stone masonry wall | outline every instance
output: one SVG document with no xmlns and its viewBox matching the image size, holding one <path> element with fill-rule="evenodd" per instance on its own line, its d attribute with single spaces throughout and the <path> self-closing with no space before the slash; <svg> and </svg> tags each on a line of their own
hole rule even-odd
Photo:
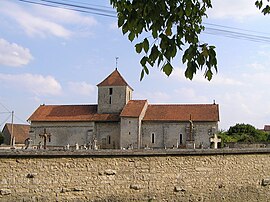
<svg viewBox="0 0 270 202">
<path fill-rule="evenodd" d="M 167 151 L 163 151 L 154 155 L 153 151 L 138 154 L 134 153 L 125 154 L 113 155 L 107 155 L 106 152 L 86 153 L 80 153 L 66 154 L 59 152 L 55 152 L 53 156 L 48 152 L 43 152 L 33 151 L 26 154 L 22 152 L 19 154 L 0 153 L 0 201 L 231 201 L 270 201 L 270 155 L 269 151 L 260 153 L 245 152 L 233 153 L 228 152 L 223 154 L 220 152 L 216 154 L 212 152 L 205 152 L 205 150 L 199 154 L 177 151 L 171 152 Z"/>
<path fill-rule="evenodd" d="M 85 144 L 89 142 L 88 131 L 94 131 L 95 123 L 93 122 L 56 122 L 58 123 L 52 122 L 32 122 L 31 125 L 30 132 L 30 136 L 33 145 L 38 145 L 39 141 L 43 143 L 43 139 L 39 135 L 44 133 L 44 128 L 46 128 L 46 132 L 50 134 L 51 134 L 51 142 L 47 142 L 48 147 L 49 146 L 66 146 L 67 144 L 74 145 L 77 143 L 81 145 Z"/>
</svg>

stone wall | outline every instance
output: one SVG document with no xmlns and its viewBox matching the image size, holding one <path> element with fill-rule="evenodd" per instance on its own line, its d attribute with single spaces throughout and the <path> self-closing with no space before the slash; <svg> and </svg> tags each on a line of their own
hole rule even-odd
<svg viewBox="0 0 270 202">
<path fill-rule="evenodd" d="M 129 100 L 129 99 L 132 95 L 132 90 L 127 86 L 99 86 L 98 89 L 98 113 L 120 113 L 126 104 Z M 110 87 L 112 90 L 112 94 L 110 94 Z M 111 99 L 111 104 L 110 102 Z"/>
<path fill-rule="evenodd" d="M 97 143 L 99 148 L 108 149 L 113 149 L 120 148 L 119 141 L 120 127 L 120 123 L 118 122 L 97 122 L 96 124 L 95 122 L 96 128 L 96 135 L 98 143 Z"/>
<path fill-rule="evenodd" d="M 168 148 L 175 147 L 178 145 L 181 147 L 180 133 L 182 136 L 182 144 L 186 146 L 186 142 L 188 134 L 186 129 L 189 125 L 189 122 L 163 122 L 145 121 L 142 125 L 142 146 L 146 145 L 152 148 L 162 148 L 166 147 Z M 212 132 L 212 128 L 218 128 L 217 122 L 194 122 L 194 135 L 195 143 L 196 147 L 200 147 L 201 144 L 205 148 L 210 148 L 210 143 L 209 139 L 211 138 L 216 131 Z M 154 132 L 155 140 L 153 144 L 151 141 L 151 136 Z"/>
<path fill-rule="evenodd" d="M 66 146 L 67 144 L 74 145 L 77 143 L 80 145 L 86 144 L 91 138 L 92 137 L 87 137 L 90 135 L 89 131 L 95 131 L 95 123 L 93 122 L 33 122 L 31 123 L 30 132 L 30 136 L 33 145 L 38 145 L 39 141 L 43 143 L 43 139 L 39 135 L 44 133 L 44 128 L 46 128 L 46 132 L 51 134 L 51 142 L 47 142 L 48 146 Z"/>
<path fill-rule="evenodd" d="M 137 148 L 138 146 L 138 134 L 140 133 L 139 128 L 140 130 L 140 121 L 138 118 L 126 117 L 122 117 L 121 120 L 121 128 L 120 143 L 120 147 L 123 148 L 127 148 L 131 145 L 133 146 L 131 147 Z"/>
<path fill-rule="evenodd" d="M 71 152 L 59 151 L 0 151 L 0 201 L 231 201 L 270 201 L 270 149 L 246 150 L 230 150 L 184 150 L 116 151 L 75 151 Z"/>
</svg>

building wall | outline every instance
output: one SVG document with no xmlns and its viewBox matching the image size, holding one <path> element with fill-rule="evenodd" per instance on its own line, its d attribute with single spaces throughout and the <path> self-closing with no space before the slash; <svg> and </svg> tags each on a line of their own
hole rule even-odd
<svg viewBox="0 0 270 202">
<path fill-rule="evenodd" d="M 142 127 L 142 145 L 152 148 L 158 147 L 161 148 L 183 146 L 185 146 L 188 138 L 189 133 L 188 132 L 189 122 L 152 122 L 146 121 L 148 122 L 143 122 Z M 195 146 L 199 148 L 201 144 L 205 148 L 210 147 L 210 142 L 209 138 L 214 134 L 213 127 L 217 132 L 217 122 L 194 122 L 194 133 L 193 131 L 194 136 Z M 152 134 L 154 134 L 154 142 L 153 139 Z"/>
<path fill-rule="evenodd" d="M 120 143 L 120 147 L 123 148 L 127 148 L 131 146 L 131 147 L 140 149 L 142 146 L 142 120 L 146 112 L 148 104 L 146 101 L 145 104 L 143 108 L 139 117 L 121 117 L 121 128 Z"/>
<path fill-rule="evenodd" d="M 143 122 L 142 125 L 142 145 L 143 147 L 158 148 L 163 148 L 165 147 L 164 138 L 164 127 L 162 123 L 158 122 Z M 154 134 L 154 139 L 152 142 L 152 134 Z"/>
<path fill-rule="evenodd" d="M 51 142 L 47 141 L 47 145 L 50 146 L 65 146 L 68 144 L 71 146 L 75 146 L 76 143 L 80 144 L 78 145 L 83 145 L 89 143 L 93 137 L 92 138 L 94 131 L 95 133 L 95 126 L 94 122 L 33 122 L 31 123 L 30 132 L 30 137 L 32 140 L 32 144 L 37 146 L 40 141 L 43 144 L 44 139 L 39 136 L 39 134 L 44 134 L 44 130 L 46 127 L 46 132 L 50 134 L 51 134 Z"/>
<path fill-rule="evenodd" d="M 123 108 L 129 100 L 129 96 L 130 98 L 132 95 L 132 90 L 127 86 L 102 86 L 98 87 L 98 113 L 119 113 L 121 112 Z M 110 87 L 112 90 L 111 94 L 110 92 Z"/>
<path fill-rule="evenodd" d="M 39 141 L 43 144 L 43 139 L 38 135 L 44 133 L 45 127 L 47 133 L 51 134 L 51 142 L 46 141 L 48 146 L 65 146 L 68 144 L 73 146 L 77 143 L 80 145 L 91 143 L 96 136 L 98 147 L 105 149 L 127 148 L 131 146 L 134 148 L 138 148 L 138 141 L 141 147 L 160 148 L 167 148 L 185 146 L 188 133 L 186 129 L 190 124 L 187 122 L 144 122 L 141 125 L 141 117 L 138 118 L 121 118 L 121 122 L 100 122 L 96 123 L 92 122 L 31 122 L 30 135 L 33 145 L 38 145 Z M 196 147 L 203 145 L 204 149 L 210 147 L 209 139 L 214 133 L 213 128 L 217 129 L 217 122 L 198 122 L 194 124 L 194 138 Z M 152 134 L 154 134 L 154 144 L 152 141 Z M 182 137 L 182 141 L 181 142 L 180 133 Z"/>
<path fill-rule="evenodd" d="M 2 132 L 3 134 L 4 140 L 3 144 L 10 145 L 11 143 L 11 136 L 9 131 L 7 127 L 4 127 Z"/>
<path fill-rule="evenodd" d="M 218 123 L 216 122 L 195 122 L 194 125 L 194 131 L 195 145 L 200 145 L 202 144 L 204 148 L 209 148 L 211 144 L 210 142 L 210 138 L 218 131 Z"/>
<path fill-rule="evenodd" d="M 120 148 L 120 122 L 97 122 L 96 125 L 96 133 L 97 143 L 99 147 L 99 148 L 106 149 L 116 149 Z"/>
<path fill-rule="evenodd" d="M 17 155 L 13 157 L 5 156 L 0 158 L 0 201 L 85 201 L 116 201 L 126 202 L 131 201 L 201 201 L 210 202 L 214 201 L 231 202 L 248 201 L 246 202 L 260 201 L 265 202 L 270 200 L 270 157 L 269 153 L 255 154 L 239 154 L 235 155 L 231 154 L 221 155 L 204 155 L 192 156 L 194 155 L 140 156 L 133 155 L 126 157 L 104 156 L 101 158 L 94 156 L 90 156 L 86 157 L 82 155 L 74 157 L 70 155 L 58 157 L 42 157 L 42 156 L 31 158 L 25 155 L 21 158 Z"/>
<path fill-rule="evenodd" d="M 122 117 L 121 120 L 121 141 L 120 139 L 121 144 L 120 147 L 123 148 L 127 148 L 131 146 L 134 148 L 137 148 L 138 144 L 138 134 L 140 133 L 139 130 L 139 120 L 138 118 L 134 118 Z"/>
</svg>

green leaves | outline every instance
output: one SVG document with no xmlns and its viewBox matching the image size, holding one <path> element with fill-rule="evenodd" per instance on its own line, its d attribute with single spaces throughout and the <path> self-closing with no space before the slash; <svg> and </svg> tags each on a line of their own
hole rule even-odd
<svg viewBox="0 0 270 202">
<path fill-rule="evenodd" d="M 142 49 L 144 49 L 145 53 L 147 53 L 149 49 L 149 42 L 146 37 L 143 42 L 136 44 L 135 47 L 137 53 L 141 53 Z"/>
<path fill-rule="evenodd" d="M 140 61 L 142 67 L 141 76 L 141 80 L 147 74 L 149 74 L 149 67 L 157 66 L 168 76 L 172 73 L 173 69 L 172 61 L 178 54 L 176 53 L 184 51 L 182 57 L 182 61 L 186 66 L 185 76 L 189 79 L 192 79 L 197 70 L 205 70 L 205 77 L 209 80 L 211 80 L 213 73 L 213 69 L 217 72 L 217 65 L 216 54 L 213 46 L 209 46 L 206 44 L 200 44 L 199 39 L 199 35 L 204 28 L 202 25 L 202 21 L 203 17 L 206 17 L 206 9 L 211 7 L 211 0 L 157 0 L 153 1 L 137 0 L 109 0 L 115 9 L 116 8 L 118 15 L 118 25 L 122 30 L 123 34 L 128 36 L 129 41 L 139 40 L 135 45 L 136 52 L 143 55 Z M 142 36 L 147 36 L 146 34 L 151 35 L 140 40 Z"/>
<path fill-rule="evenodd" d="M 257 0 L 255 3 L 256 7 L 258 7 L 260 10 L 262 8 L 263 2 L 262 0 Z"/>
<path fill-rule="evenodd" d="M 149 41 L 145 38 L 143 42 L 143 46 L 145 53 L 147 53 L 149 49 Z"/>
<path fill-rule="evenodd" d="M 267 5 L 263 8 L 264 2 L 266 2 L 262 0 L 258 0 L 255 2 L 255 6 L 259 9 L 262 9 L 261 11 L 264 15 L 269 14 L 270 14 L 270 6 L 268 5 Z M 269 5 L 269 0 L 266 0 L 268 3 Z"/>
<path fill-rule="evenodd" d="M 216 73 L 217 71 L 217 62 L 215 48 L 214 46 L 207 46 L 207 44 L 203 44 L 201 45 L 190 45 L 190 47 L 186 49 L 186 50 L 183 55 L 182 60 L 183 63 L 187 63 L 187 68 L 185 72 L 186 79 L 187 78 L 191 80 L 193 79 L 194 74 L 196 74 L 197 70 L 202 70 L 206 64 L 206 67 L 204 75 L 209 81 L 211 80 L 213 75 L 213 71 L 212 69 L 213 67 Z"/>
<path fill-rule="evenodd" d="M 164 73 L 168 76 L 172 73 L 173 68 L 169 62 L 167 62 L 163 67 L 162 69 Z"/>
</svg>

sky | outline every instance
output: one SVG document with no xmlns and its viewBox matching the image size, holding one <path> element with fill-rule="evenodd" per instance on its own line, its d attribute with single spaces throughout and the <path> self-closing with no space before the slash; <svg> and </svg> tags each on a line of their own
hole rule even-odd
<svg viewBox="0 0 270 202">
<path fill-rule="evenodd" d="M 184 78 L 185 65 L 181 63 L 180 55 L 173 60 L 174 70 L 169 78 L 156 67 L 150 69 L 150 74 L 140 81 L 140 74 L 141 70 L 140 61 L 141 55 L 137 54 L 134 47 L 135 43 L 130 42 L 117 26 L 117 18 L 30 4 L 16 0 L 0 0 L 0 130 L 6 122 L 11 122 L 11 111 L 15 112 L 14 123 L 24 123 L 40 104 L 97 104 L 97 89 L 96 85 L 109 75 L 116 67 L 116 57 L 119 57 L 117 66 L 120 73 L 134 90 L 133 99 L 148 99 L 148 103 L 181 104 L 211 104 L 215 101 L 219 105 L 220 113 L 219 128 L 225 130 L 237 123 L 244 123 L 253 125 L 257 128 L 263 128 L 265 124 L 270 124 L 270 38 L 270 26 L 269 16 L 265 16 L 258 11 L 254 4 L 255 0 L 212 0 L 213 8 L 207 11 L 209 17 L 203 20 L 207 29 L 200 36 L 200 41 L 216 46 L 218 62 L 218 71 L 210 82 L 203 77 L 203 72 L 199 72 L 192 81 Z M 265 41 L 255 41 L 241 35 L 232 36 L 229 31 L 264 37 Z M 85 2 L 104 7 L 99 7 L 111 10 L 108 0 L 93 0 Z M 217 29 L 226 30 L 220 33 Z"/>
</svg>

